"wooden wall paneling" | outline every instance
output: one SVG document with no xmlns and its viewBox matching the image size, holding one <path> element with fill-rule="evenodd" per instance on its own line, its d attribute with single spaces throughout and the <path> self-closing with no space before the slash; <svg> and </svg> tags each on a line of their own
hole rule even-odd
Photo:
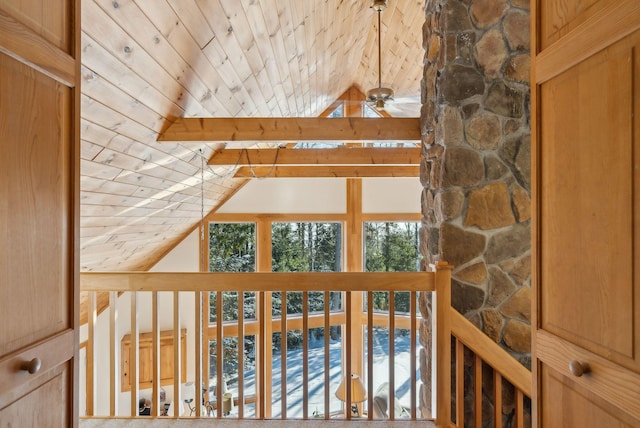
<svg viewBox="0 0 640 428">
<path fill-rule="evenodd" d="M 106 106 L 111 109 L 119 112 L 127 117 L 135 118 L 136 122 L 155 133 L 161 130 L 165 117 L 161 114 L 151 109 L 134 98 L 113 85 L 91 70 L 84 67 L 82 68 L 83 92 L 91 99 Z"/>
<path fill-rule="evenodd" d="M 302 83 L 304 88 L 303 93 L 303 103 L 304 109 L 302 114 L 307 117 L 317 116 L 319 112 L 317 105 L 314 101 L 314 95 L 312 92 L 312 85 L 309 71 L 312 65 L 310 61 L 310 51 L 307 47 L 309 43 L 307 39 L 308 32 L 306 26 L 310 20 L 305 20 L 304 9 L 303 2 L 292 2 L 290 13 L 295 24 L 294 29 L 294 36 L 296 47 L 296 51 L 298 62 L 298 69 Z"/>
<path fill-rule="evenodd" d="M 118 2 L 119 7 L 115 8 L 110 0 L 94 0 L 99 7 L 124 30 L 140 44 L 139 46 L 173 77 L 170 81 L 181 82 L 181 90 L 191 94 L 192 100 L 200 103 L 208 114 L 218 114 L 227 111 L 231 114 L 236 114 L 239 110 L 239 105 L 235 104 L 228 88 L 220 86 L 220 90 L 228 104 L 224 105 L 217 97 L 207 97 L 208 86 L 199 75 L 194 72 L 195 61 L 193 67 L 188 64 L 155 26 L 153 22 L 142 12 L 135 2 Z M 163 1 L 164 10 L 168 13 L 173 11 Z M 149 37 L 152 33 L 156 37 Z"/>
<path fill-rule="evenodd" d="M 243 75 L 244 82 L 254 90 L 248 90 L 253 97 L 256 104 L 259 108 L 265 108 L 274 116 L 279 115 L 270 106 L 269 101 L 275 98 L 274 90 L 269 81 L 268 75 L 265 69 L 265 63 L 264 58 L 269 58 L 261 52 L 261 46 L 255 42 L 249 21 L 241 2 L 226 2 L 222 6 L 226 13 L 231 27 L 236 29 L 231 33 L 236 39 L 245 60 L 249 66 L 249 73 L 245 76 Z"/>
<path fill-rule="evenodd" d="M 193 1 L 187 2 L 180 0 L 167 0 L 167 1 L 171 7 L 180 18 L 181 22 L 191 35 L 201 49 L 212 40 L 215 36 L 212 30 L 198 5 L 198 3 Z"/>
<path fill-rule="evenodd" d="M 275 56 L 279 60 L 275 61 L 278 71 L 279 77 L 286 100 L 286 104 L 288 108 L 285 114 L 288 116 L 294 116 L 299 114 L 297 108 L 295 87 L 290 74 L 287 61 L 289 58 L 286 51 L 282 34 L 279 30 L 280 21 L 278 16 L 277 3 L 275 0 L 267 0 L 260 3 L 267 32 L 270 36 L 270 44 Z"/>
<path fill-rule="evenodd" d="M 305 84 L 301 78 L 298 59 L 299 55 L 296 44 L 294 29 L 297 24 L 292 21 L 291 6 L 284 3 L 275 1 L 273 5 L 274 11 L 277 15 L 279 19 L 279 24 L 281 31 L 278 33 L 282 35 L 282 45 L 287 59 L 287 63 L 281 65 L 288 68 L 284 74 L 290 76 L 294 92 L 295 112 L 299 115 L 304 115 L 305 109 L 304 95 L 305 91 Z"/>
<path fill-rule="evenodd" d="M 155 130 L 143 126 L 135 120 L 125 116 L 120 112 L 96 101 L 83 94 L 81 97 L 81 106 L 83 117 L 94 115 L 100 117 L 106 127 L 115 131 L 134 140 L 141 141 L 153 141 L 158 134 Z"/>
<path fill-rule="evenodd" d="M 307 70 L 307 79 L 309 80 L 310 98 L 312 111 L 318 115 L 323 106 L 319 99 L 319 88 L 317 67 L 318 65 L 317 51 L 315 48 L 317 42 L 316 33 L 317 35 L 316 20 L 310 19 L 305 19 L 304 29 L 305 33 L 304 37 L 305 41 L 304 47 L 306 54 L 305 56 L 309 66 Z M 297 8 L 302 8 L 302 14 L 306 17 L 315 16 L 316 12 L 316 2 L 299 2 L 295 4 Z"/>
<path fill-rule="evenodd" d="M 192 78 L 200 78 L 209 92 L 202 92 L 201 99 L 210 98 L 218 106 L 212 111 L 208 109 L 210 114 L 226 114 L 237 115 L 243 110 L 247 112 L 256 108 L 241 81 L 234 84 L 224 84 L 226 71 L 218 64 L 206 60 L 206 53 L 209 47 L 217 44 L 218 37 L 213 39 L 202 50 L 182 23 L 179 18 L 165 2 L 159 3 L 155 1 L 136 2 L 142 11 L 160 32 L 159 39 L 165 38 L 164 43 L 171 47 L 186 63 L 190 64 L 193 77 L 187 76 L 187 82 L 190 86 Z M 216 96 L 212 96 L 211 91 L 215 92 Z M 219 10 L 215 15 L 220 15 Z M 231 88 L 237 88 L 235 92 Z"/>
<path fill-rule="evenodd" d="M 180 74 L 170 74 L 171 68 L 165 69 L 162 64 L 146 52 L 144 48 L 113 20 L 93 0 L 84 2 L 82 9 L 82 16 L 83 22 L 92 23 L 83 27 L 83 32 L 92 39 L 91 46 L 98 45 L 108 52 L 107 56 L 100 55 L 100 61 L 117 63 L 121 62 L 139 77 L 109 73 L 107 79 L 127 79 L 132 82 L 142 82 L 142 86 L 124 85 L 130 91 L 143 92 L 146 84 L 152 86 L 183 109 L 186 115 L 206 115 L 207 109 L 197 101 L 197 97 L 179 96 L 183 93 L 191 94 L 188 90 L 175 81 L 173 77 L 181 76 L 181 81 L 185 78 Z M 107 8 L 114 8 L 110 2 Z M 118 67 L 115 63 L 112 67 Z M 126 74 L 134 74 L 130 72 Z"/>
<path fill-rule="evenodd" d="M 252 2 L 248 0 L 241 1 L 247 22 L 255 43 L 262 59 L 271 58 L 275 58 L 275 54 L 272 47 L 269 35 L 261 8 L 260 3 Z M 259 80 L 263 85 L 272 88 L 273 96 L 270 96 L 269 88 L 262 88 L 263 94 L 268 101 L 272 100 L 276 101 L 270 105 L 270 110 L 282 116 L 287 114 L 288 108 L 283 86 L 277 66 L 277 61 L 264 61 L 263 69 L 259 71 L 257 75 L 262 77 Z"/>
<path fill-rule="evenodd" d="M 97 42 L 96 37 L 90 35 L 87 31 L 82 33 L 82 49 L 83 55 L 82 60 L 83 66 L 96 74 L 96 79 L 100 79 L 105 81 L 104 85 L 110 84 L 118 90 L 123 92 L 139 103 L 165 117 L 178 117 L 184 114 L 188 115 L 199 114 L 203 111 L 201 106 L 195 103 L 189 107 L 180 99 L 176 100 L 168 97 L 169 94 L 162 91 L 161 75 L 157 75 L 158 79 L 155 85 L 144 80 L 140 74 L 132 72 L 128 65 L 116 57 L 107 49 Z M 101 33 L 97 33 L 97 29 L 92 31 L 99 38 Z M 128 64 L 135 68 L 138 62 Z M 110 28 L 104 28 L 104 33 L 109 32 Z M 101 15 L 96 13 L 96 20 Z M 86 137 L 84 131 L 82 137 Z M 89 13 L 91 9 L 84 13 Z"/>
</svg>

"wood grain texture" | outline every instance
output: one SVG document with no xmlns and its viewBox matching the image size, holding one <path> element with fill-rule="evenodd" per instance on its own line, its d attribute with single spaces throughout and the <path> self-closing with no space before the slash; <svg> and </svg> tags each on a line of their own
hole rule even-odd
<svg viewBox="0 0 640 428">
<path fill-rule="evenodd" d="M 610 403 L 622 412 L 627 413 L 638 422 L 640 418 L 640 375 L 629 371 L 622 367 L 567 342 L 559 339 L 550 334 L 539 330 L 535 338 L 539 351 L 540 360 L 546 365 L 592 393 Z M 569 370 L 569 363 L 575 359 L 588 363 L 591 373 L 578 377 L 573 376 Z M 556 405 L 549 401 L 543 401 L 547 405 Z"/>
<path fill-rule="evenodd" d="M 363 92 L 377 85 L 376 16 L 366 3 L 338 1 L 276 0 L 257 2 L 249 0 L 91 0 L 82 2 L 82 131 L 81 270 L 147 270 L 199 222 L 199 209 L 189 209 L 200 202 L 198 175 L 201 153 L 207 160 L 220 145 L 215 143 L 200 144 L 156 143 L 158 137 L 178 118 L 233 117 L 317 117 L 348 90 L 352 95 L 344 103 L 350 115 L 362 109 Z M 398 99 L 419 100 L 424 50 L 421 45 L 424 16 L 423 0 L 392 1 L 383 15 L 383 82 L 394 88 Z M 205 214 L 217 208 L 248 180 L 234 177 L 225 170 L 205 175 Z M 255 143 L 235 143 L 241 147 L 254 147 Z M 137 238 L 127 235 L 140 226 Z M 21 8 L 28 3 L 7 0 Z"/>
<path fill-rule="evenodd" d="M 293 118 L 229 118 L 179 118 L 168 127 L 158 138 L 159 142 L 249 141 L 338 141 L 351 140 L 355 141 L 370 140 L 421 140 L 419 118 Z"/>
<path fill-rule="evenodd" d="M 452 309 L 451 318 L 451 322 L 452 334 L 456 337 L 490 366 L 498 370 L 503 377 L 529 397 L 531 396 L 532 385 L 531 372 L 523 366 L 505 351 L 498 347 L 496 347 L 496 343 L 486 336 L 482 334 L 478 334 L 478 329 L 470 322 L 456 311 Z"/>
<path fill-rule="evenodd" d="M 270 167 L 266 166 L 258 167 L 240 167 L 234 175 L 235 178 L 311 178 L 317 177 L 332 178 L 364 178 L 387 177 L 419 177 L 419 166 L 372 166 L 362 165 L 360 166 L 282 166 Z"/>
<path fill-rule="evenodd" d="M 247 289 L 247 284 L 251 284 L 252 291 L 321 291 L 335 289 L 350 291 L 364 291 L 394 288 L 410 291 L 433 291 L 435 274 L 428 272 L 313 272 L 303 273 L 299 272 L 289 273 L 258 272 L 246 273 L 155 273 L 133 272 L 107 273 L 90 272 L 80 274 L 81 290 L 88 291 L 206 291 L 212 290 L 223 291 L 236 291 L 240 289 Z"/>
<path fill-rule="evenodd" d="M 217 153 L 208 161 L 209 165 L 336 165 L 343 164 L 352 165 L 357 164 L 372 165 L 384 165 L 388 164 L 401 165 L 419 164 L 421 159 L 421 148 L 417 147 L 380 148 L 366 147 L 339 147 L 327 149 L 256 149 L 252 150 L 242 149 L 225 149 Z"/>
<path fill-rule="evenodd" d="M 637 371 L 640 370 L 638 319 L 634 316 L 640 304 L 638 279 L 634 275 L 634 253 L 637 243 L 634 233 L 634 213 L 637 208 L 637 140 L 633 130 L 639 126 L 633 112 L 638 106 L 636 90 L 640 68 L 634 52 L 640 45 L 640 31 L 541 85 L 540 93 L 541 123 L 540 134 L 543 156 L 540 162 L 541 187 L 546 190 L 540 201 L 540 235 L 542 250 L 540 257 L 540 280 L 544 287 L 540 290 L 541 328 Z M 611 141 L 603 151 L 602 141 Z M 562 146 L 554 143 L 562 140 Z"/>
</svg>

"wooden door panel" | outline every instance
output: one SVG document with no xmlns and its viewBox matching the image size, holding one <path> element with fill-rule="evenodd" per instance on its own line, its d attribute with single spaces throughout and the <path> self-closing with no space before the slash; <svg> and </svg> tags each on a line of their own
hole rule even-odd
<svg viewBox="0 0 640 428">
<path fill-rule="evenodd" d="M 72 327 L 73 289 L 69 287 L 72 276 L 70 232 L 72 228 L 70 170 L 70 125 L 68 116 L 60 116 L 51 112 L 69 111 L 72 99 L 71 89 L 4 54 L 0 54 L 0 110 L 2 117 L 0 121 L 0 170 L 3 175 L 0 186 L 0 198 L 3 202 L 0 214 L 0 230 L 3 246 L 0 261 L 0 277 L 4 286 L 0 288 L 0 299 L 3 303 L 3 327 L 0 331 L 0 355 L 4 355 Z"/>
<path fill-rule="evenodd" d="M 71 371 L 68 363 L 61 366 L 44 382 L 4 408 L 0 408 L 0 428 L 30 427 L 47 428 L 58 428 L 71 426 L 71 417 L 65 404 L 71 382 Z"/>
<path fill-rule="evenodd" d="M 629 428 L 637 426 L 632 418 L 615 408 L 593 396 L 588 390 L 581 387 L 552 369 L 542 366 L 541 372 L 543 387 L 539 395 L 542 402 L 540 419 L 543 427 L 588 427 Z"/>
<path fill-rule="evenodd" d="M 76 322 L 78 293 L 77 279 L 78 261 L 75 247 L 78 241 L 79 159 L 79 0 L 0 0 L 0 243 L 0 411 L 0 428 L 17 427 L 72 427 L 78 424 L 76 388 L 74 378 L 77 374 L 78 335 Z M 41 361 L 31 367 L 31 373 L 23 369 L 23 363 Z"/>
<path fill-rule="evenodd" d="M 70 54 L 73 48 L 72 43 L 73 37 L 72 26 L 73 22 L 71 2 L 67 0 L 0 0 L 0 14 L 5 14 L 9 15 L 21 23 L 59 49 Z"/>
<path fill-rule="evenodd" d="M 571 380 L 571 385 L 575 385 L 589 392 L 589 396 L 592 401 L 602 400 L 607 402 L 611 408 L 617 409 L 617 413 L 622 409 L 627 413 L 629 418 L 636 417 L 636 421 L 640 421 L 640 374 L 635 373 L 604 358 L 595 355 L 581 348 L 544 331 L 538 331 L 535 338 L 536 344 L 542 367 L 550 370 Z M 570 371 L 570 364 L 575 361 L 579 362 L 587 367 L 587 372 L 578 378 Z M 556 403 L 552 400 L 542 402 L 542 410 L 549 404 L 555 407 Z M 549 379 L 544 379 L 542 384 L 544 389 Z M 570 426 L 582 426 L 580 425 L 566 425 Z"/>
<path fill-rule="evenodd" d="M 615 3 L 618 0 L 547 0 L 540 3 L 540 43 L 542 49 L 546 48 L 587 20 L 608 6 Z"/>
<path fill-rule="evenodd" d="M 634 138 L 634 113 L 638 72 L 633 61 L 640 43 L 640 33 L 636 33 L 551 79 L 540 86 L 540 151 L 545 154 L 540 159 L 540 186 L 545 191 L 540 201 L 540 280 L 542 285 L 539 296 L 541 310 L 539 320 L 541 328 L 593 352 L 640 372 L 640 338 L 637 315 L 639 306 L 640 288 L 634 274 L 634 252 L 637 248 L 633 221 L 637 203 L 633 185 L 637 178 L 634 155 L 638 148 Z"/>
</svg>

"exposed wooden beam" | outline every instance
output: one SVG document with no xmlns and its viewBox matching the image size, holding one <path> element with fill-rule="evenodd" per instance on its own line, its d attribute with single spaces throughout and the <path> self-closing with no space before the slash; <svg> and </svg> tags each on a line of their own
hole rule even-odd
<svg viewBox="0 0 640 428">
<path fill-rule="evenodd" d="M 268 149 L 225 149 L 218 152 L 208 161 L 209 165 L 343 165 L 419 165 L 421 160 L 421 147 L 395 147 L 391 148 L 369 147 L 339 147 L 341 148 L 317 149 L 294 149 L 290 148 Z"/>
<path fill-rule="evenodd" d="M 395 289 L 405 291 L 433 291 L 435 286 L 435 276 L 433 272 L 304 272 L 285 273 L 281 272 L 223 273 L 171 273 L 149 272 L 112 272 L 108 273 L 92 272 L 82 273 L 80 275 L 81 291 L 235 291 L 241 290 L 262 291 L 319 291 L 330 290 L 353 291 L 373 291 Z"/>
<path fill-rule="evenodd" d="M 412 140 L 416 141 L 421 139 L 419 118 L 321 118 L 178 118 L 157 140 L 161 142 L 182 142 L 191 141 L 195 142 L 212 141 L 312 141 L 339 141 L 344 140 L 351 141 L 374 140 Z"/>
<path fill-rule="evenodd" d="M 242 167 L 238 169 L 233 178 L 313 178 L 317 177 L 334 178 L 353 178 L 396 177 L 419 177 L 419 165 L 403 166 L 379 166 L 360 165 L 358 166 L 280 166 L 272 167 L 268 166 L 250 167 Z"/>
</svg>

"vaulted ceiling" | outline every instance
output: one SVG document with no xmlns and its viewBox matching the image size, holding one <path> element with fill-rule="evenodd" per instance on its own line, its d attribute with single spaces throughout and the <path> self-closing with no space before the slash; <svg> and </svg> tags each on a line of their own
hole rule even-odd
<svg viewBox="0 0 640 428">
<path fill-rule="evenodd" d="M 201 184 L 201 168 L 215 151 L 225 147 L 225 143 L 158 143 L 158 135 L 179 117 L 316 117 L 352 86 L 364 92 L 378 85 L 377 18 L 368 0 L 82 0 L 81 191 L 81 271 L 146 270 L 198 224 L 202 215 L 216 209 L 247 181 L 234 177 L 232 166 L 206 166 Z M 382 14 L 382 85 L 394 88 L 398 102 L 419 100 L 423 58 L 422 29 L 424 22 L 424 0 L 389 0 L 389 6 Z M 253 144 L 233 142 L 229 145 L 236 148 Z"/>
</svg>

